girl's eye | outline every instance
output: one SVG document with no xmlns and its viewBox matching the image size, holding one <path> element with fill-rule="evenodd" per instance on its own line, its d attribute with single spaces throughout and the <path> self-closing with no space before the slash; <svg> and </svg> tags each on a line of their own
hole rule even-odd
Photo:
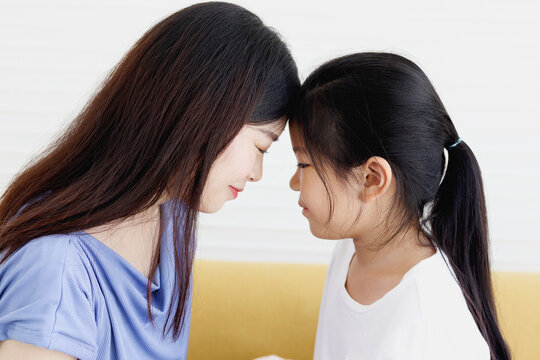
<svg viewBox="0 0 540 360">
<path fill-rule="evenodd" d="M 264 150 L 258 147 L 257 148 L 262 154 L 266 154 L 269 152 L 266 150 Z"/>
<path fill-rule="evenodd" d="M 304 168 L 308 166 L 308 164 L 300 163 L 299 164 L 298 162 L 297 167 L 302 168 Z"/>
</svg>

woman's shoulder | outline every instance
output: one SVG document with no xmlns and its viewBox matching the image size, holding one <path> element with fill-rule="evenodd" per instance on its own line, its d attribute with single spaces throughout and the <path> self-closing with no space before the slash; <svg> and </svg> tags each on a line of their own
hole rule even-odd
<svg viewBox="0 0 540 360">
<path fill-rule="evenodd" d="M 0 266 L 0 330 L 0 340 L 11 339 L 45 348 L 61 350 L 71 349 L 80 357 L 94 356 L 97 351 L 96 342 L 97 334 L 92 283 L 87 266 L 77 244 L 79 238 L 71 234 L 55 234 L 36 238 L 31 240 L 5 260 Z"/>
<path fill-rule="evenodd" d="M 0 270 L 6 266 L 21 265 L 30 266 L 34 266 L 38 265 L 55 267 L 59 265 L 74 265 L 81 264 L 81 257 L 79 256 L 82 251 L 79 245 L 80 239 L 75 233 L 67 234 L 55 234 L 47 235 L 35 238 L 29 241 L 10 256 L 0 266 Z"/>
<path fill-rule="evenodd" d="M 88 268 L 90 264 L 80 244 L 80 239 L 74 234 L 52 234 L 32 239 L 12 254 L 0 264 L 0 294 L 10 290 L 19 292 L 24 288 L 33 288 L 35 293 L 40 292 L 46 292 L 59 295 L 66 284 L 74 284 L 80 289 L 90 288 L 91 286 Z"/>
</svg>

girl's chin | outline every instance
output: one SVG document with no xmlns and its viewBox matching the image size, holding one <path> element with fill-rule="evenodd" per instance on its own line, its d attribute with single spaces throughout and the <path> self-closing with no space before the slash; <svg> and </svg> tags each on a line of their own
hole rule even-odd
<svg viewBox="0 0 540 360">
<path fill-rule="evenodd" d="M 338 240 L 346 238 L 344 236 L 340 236 L 340 234 L 335 234 L 328 232 L 328 231 L 324 226 L 320 227 L 315 225 L 310 222 L 310 230 L 313 236 L 323 240 Z"/>
</svg>

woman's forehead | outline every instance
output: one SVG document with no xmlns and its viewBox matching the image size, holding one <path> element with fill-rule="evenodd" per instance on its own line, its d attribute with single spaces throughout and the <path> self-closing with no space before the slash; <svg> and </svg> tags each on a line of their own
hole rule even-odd
<svg viewBox="0 0 540 360">
<path fill-rule="evenodd" d="M 277 141 L 279 137 L 283 132 L 286 124 L 285 122 L 280 122 L 276 121 L 271 123 L 256 125 L 248 125 L 248 127 L 264 135 L 269 137 L 273 141 Z"/>
</svg>

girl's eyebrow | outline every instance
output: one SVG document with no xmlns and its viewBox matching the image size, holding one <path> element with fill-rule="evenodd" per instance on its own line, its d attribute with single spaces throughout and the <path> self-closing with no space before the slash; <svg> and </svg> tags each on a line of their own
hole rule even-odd
<svg viewBox="0 0 540 360">
<path fill-rule="evenodd" d="M 304 147 L 299 147 L 295 146 L 297 147 L 293 147 L 293 151 L 294 153 L 301 152 L 306 153 L 306 151 Z"/>
<path fill-rule="evenodd" d="M 255 128 L 259 131 L 265 134 L 270 137 L 273 141 L 274 142 L 278 140 L 279 136 L 273 132 L 269 130 L 262 128 Z"/>
</svg>

